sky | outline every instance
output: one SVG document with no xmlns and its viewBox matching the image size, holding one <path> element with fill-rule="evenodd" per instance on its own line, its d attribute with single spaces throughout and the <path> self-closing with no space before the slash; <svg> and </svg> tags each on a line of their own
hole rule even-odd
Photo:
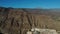
<svg viewBox="0 0 60 34">
<path fill-rule="evenodd" d="M 60 8 L 60 0 L 0 0 L 0 6 L 6 7 L 10 7 L 19 8 Z"/>
</svg>

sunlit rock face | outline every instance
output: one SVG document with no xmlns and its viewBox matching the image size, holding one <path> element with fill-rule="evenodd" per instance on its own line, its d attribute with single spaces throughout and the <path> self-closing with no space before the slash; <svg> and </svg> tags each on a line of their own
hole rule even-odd
<svg viewBox="0 0 60 34">
<path fill-rule="evenodd" d="M 56 30 L 52 29 L 44 29 L 36 28 L 32 28 L 31 31 L 33 34 L 58 34 L 58 32 Z"/>
<path fill-rule="evenodd" d="M 26 33 L 29 29 L 30 31 L 32 27 L 43 28 L 54 29 L 58 31 L 59 29 L 60 31 L 60 22 L 55 15 L 50 15 L 50 13 L 48 12 L 46 12 L 46 15 L 43 11 L 42 13 L 40 8 L 40 10 L 36 10 L 35 8 L 35 10 L 31 9 L 26 9 L 20 8 L 22 9 L 10 8 L 0 8 L 0 29 L 2 33 L 15 34 L 26 34 Z M 33 25 L 34 23 L 34 27 Z M 30 13 L 30 11 L 31 11 L 31 12 Z M 38 11 L 38 12 L 37 13 L 37 11 Z M 55 19 L 55 17 L 56 17 L 56 18 Z M 56 21 L 56 19 L 57 19 L 57 20 Z"/>
</svg>

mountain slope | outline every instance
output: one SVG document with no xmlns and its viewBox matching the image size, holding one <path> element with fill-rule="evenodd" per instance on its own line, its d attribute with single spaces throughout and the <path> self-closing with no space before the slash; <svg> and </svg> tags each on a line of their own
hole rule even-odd
<svg viewBox="0 0 60 34">
<path fill-rule="evenodd" d="M 37 10 L 37 9 L 33 10 L 33 9 L 29 9 L 29 10 L 28 9 L 24 9 L 22 8 L 22 9 L 14 9 L 14 8 L 0 8 L 0 28 L 2 33 L 8 33 L 8 34 L 26 34 L 27 31 L 31 29 L 32 27 L 37 27 L 37 28 L 48 28 L 48 29 L 56 29 L 58 31 L 59 30 L 60 31 L 60 21 L 59 18 L 60 18 L 60 16 L 59 16 L 60 14 L 58 14 L 58 11 L 57 14 L 58 14 L 58 16 L 56 15 L 56 12 L 50 12 L 50 10 L 44 10 L 44 11 L 42 9 Z M 51 15 L 50 13 L 52 13 Z M 32 11 L 30 12 L 30 11 Z M 44 11 L 45 11 L 45 12 Z M 54 14 L 53 14 L 54 13 Z"/>
</svg>

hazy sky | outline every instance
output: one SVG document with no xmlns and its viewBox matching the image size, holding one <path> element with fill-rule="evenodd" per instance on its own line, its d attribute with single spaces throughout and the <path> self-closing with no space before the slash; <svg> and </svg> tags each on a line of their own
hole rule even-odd
<svg viewBox="0 0 60 34">
<path fill-rule="evenodd" d="M 22 8 L 41 8 L 39 7 L 44 8 L 60 8 L 60 0 L 0 0 L 0 6 L 9 7 Z"/>
</svg>

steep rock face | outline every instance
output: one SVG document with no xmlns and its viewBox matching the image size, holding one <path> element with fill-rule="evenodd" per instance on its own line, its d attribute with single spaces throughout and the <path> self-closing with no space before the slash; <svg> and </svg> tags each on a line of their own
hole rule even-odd
<svg viewBox="0 0 60 34">
<path fill-rule="evenodd" d="M 51 16 L 44 15 L 40 15 L 39 13 L 39 15 L 37 14 L 31 13 L 24 9 L 18 9 L 20 10 L 6 8 L 0 8 L 0 28 L 2 33 L 15 34 L 27 34 L 25 33 L 33 27 L 42 28 L 54 29 L 59 30 L 60 28 L 59 27 L 60 25 L 55 21 L 51 18 Z M 58 25 L 57 26 L 57 24 L 58 24 Z"/>
</svg>

